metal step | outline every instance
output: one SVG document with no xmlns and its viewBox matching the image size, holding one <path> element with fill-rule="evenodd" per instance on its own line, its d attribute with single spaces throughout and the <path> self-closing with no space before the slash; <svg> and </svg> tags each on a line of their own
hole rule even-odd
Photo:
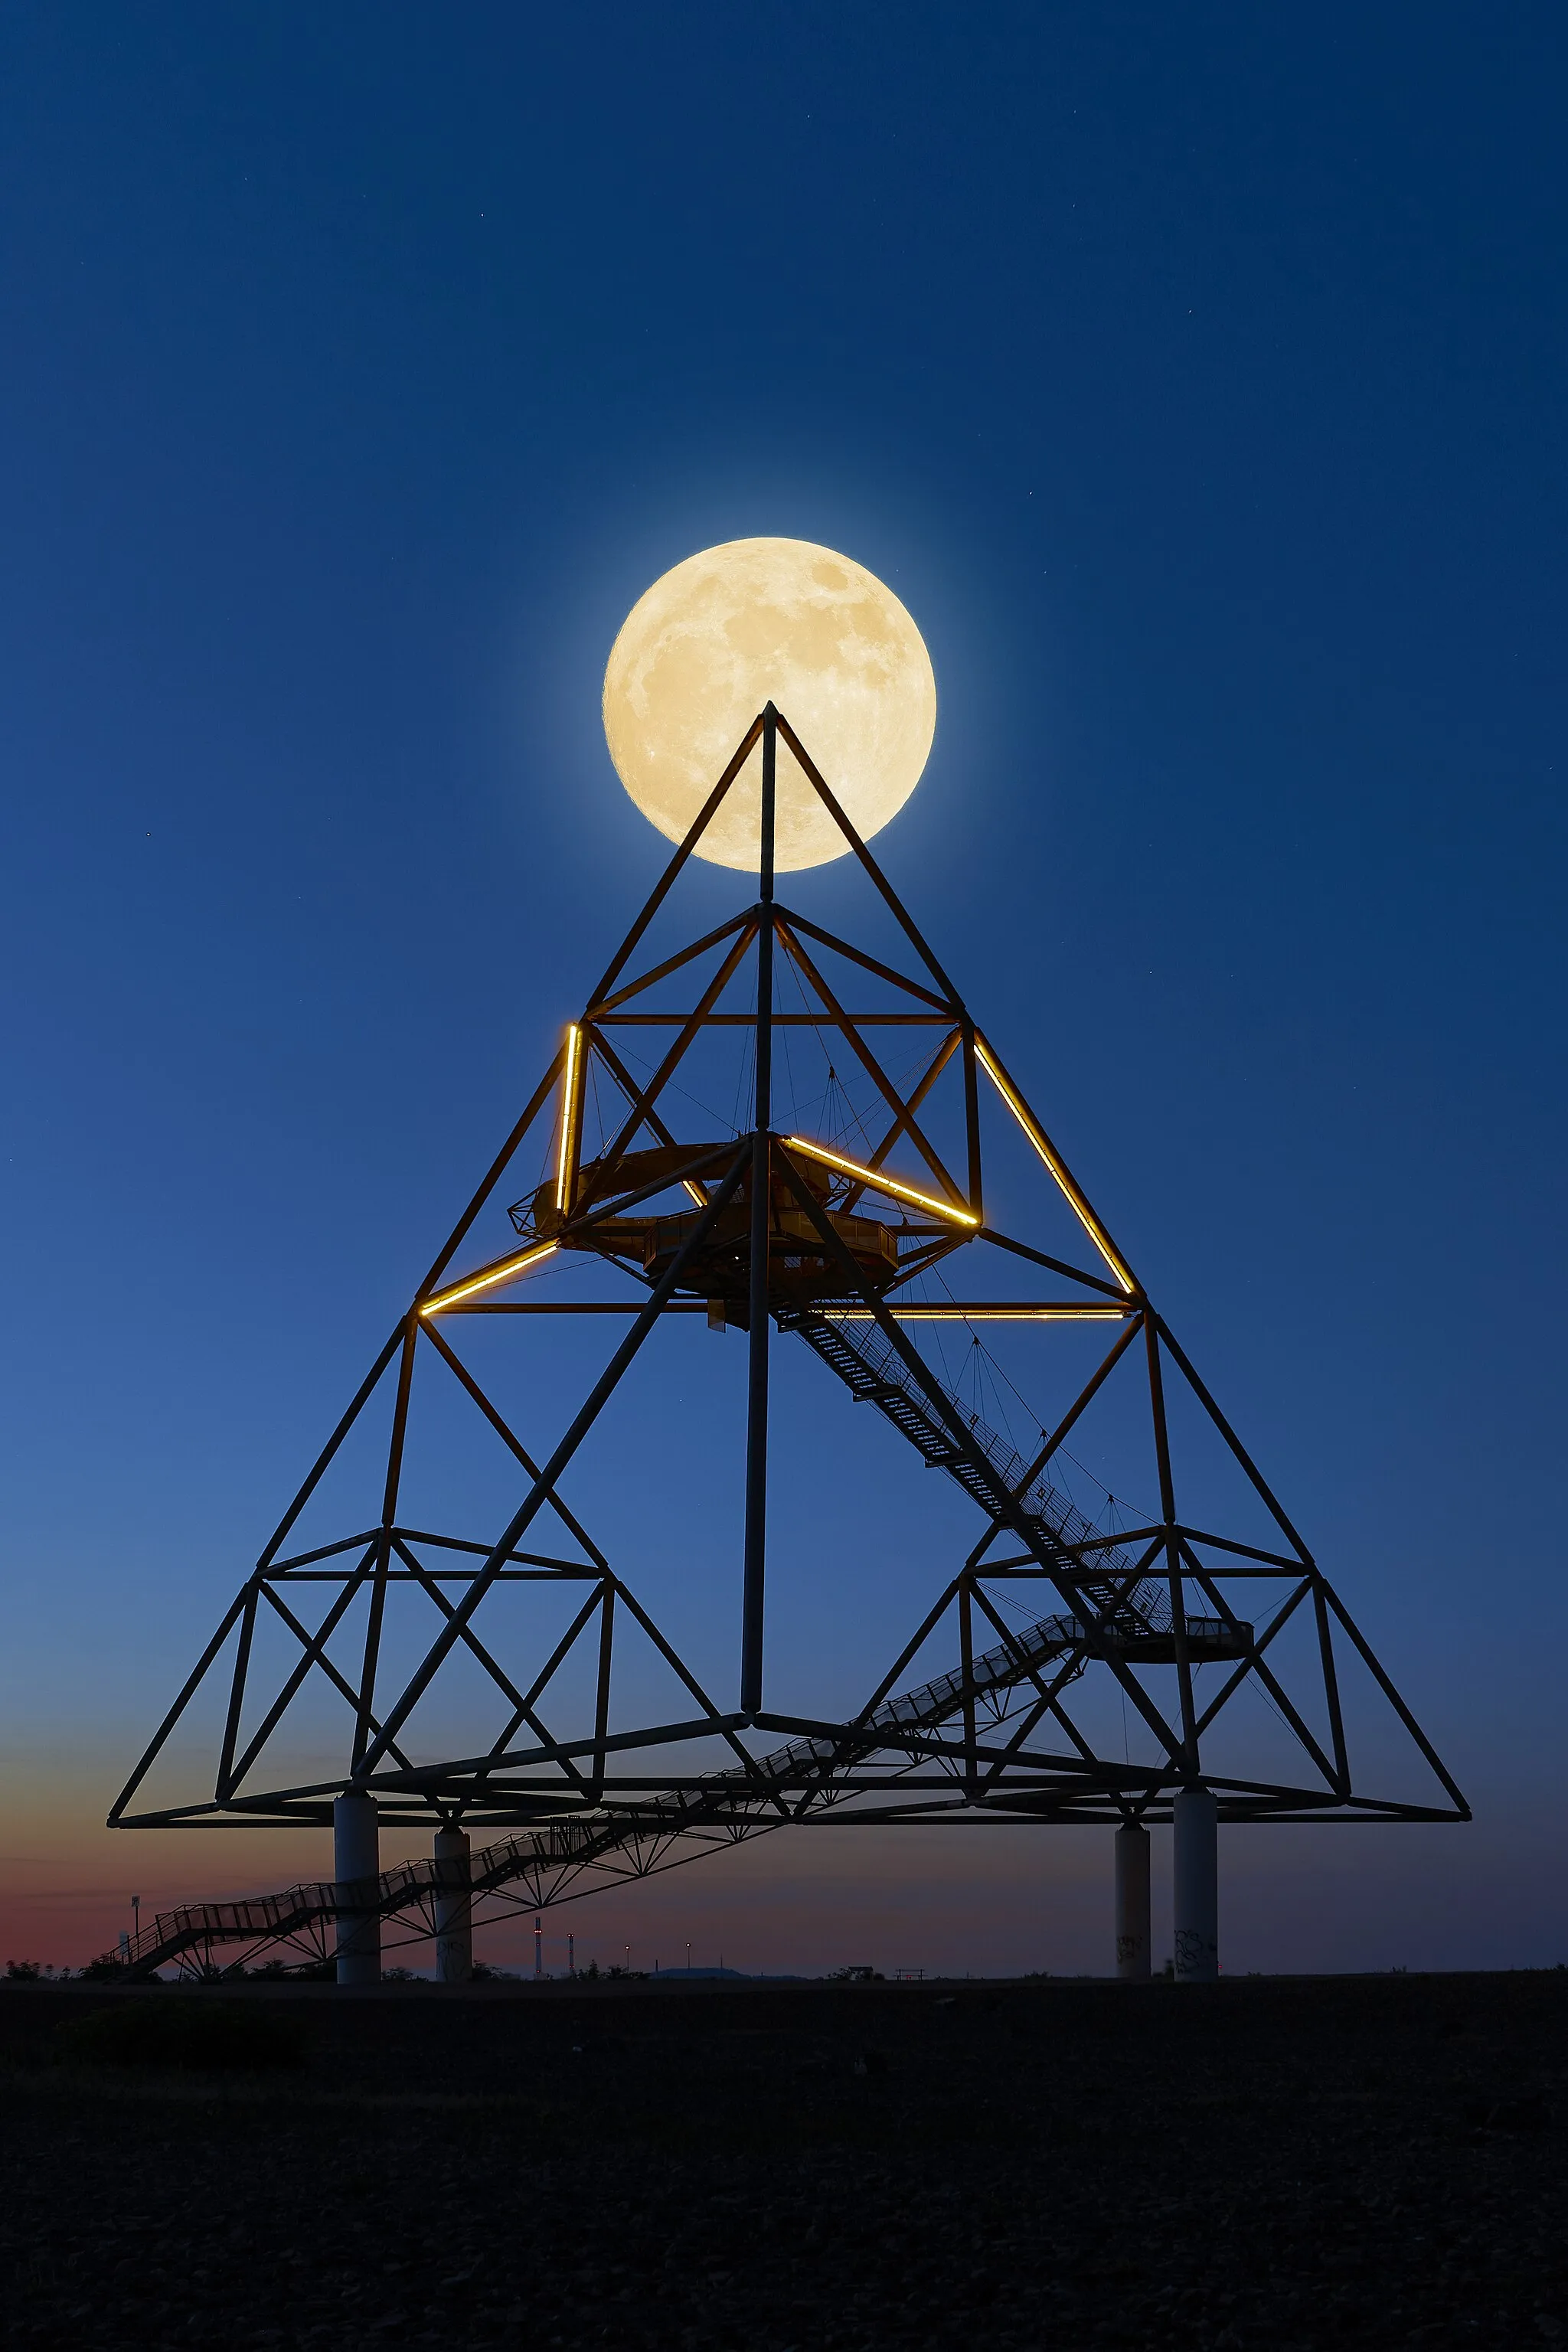
<svg viewBox="0 0 1568 2352">
<path fill-rule="evenodd" d="M 963 1407 L 928 1369 L 920 1380 L 875 1324 L 851 1334 L 845 1325 L 804 1309 L 779 1316 L 780 1328 L 796 1331 L 859 1401 L 871 1402 L 919 1450 L 929 1465 L 943 1469 L 983 1508 L 994 1515 L 1004 1497 L 1018 1508 L 1044 1554 L 1055 1558 L 1092 1605 L 1126 1634 L 1169 1633 L 1171 1616 L 1168 1589 L 1157 1579 L 1142 1579 L 1131 1589 L 1098 1575 L 1086 1579 L 1070 1549 L 1100 1534 L 1043 1475 L 1028 1480 L 1028 1466 L 1004 1438 Z M 971 1452 L 959 1447 L 935 1401 L 939 1398 L 960 1416 Z M 1130 1580 L 1135 1574 L 1134 1564 L 1118 1548 L 1106 1548 L 1100 1565 L 1123 1568 Z"/>
</svg>

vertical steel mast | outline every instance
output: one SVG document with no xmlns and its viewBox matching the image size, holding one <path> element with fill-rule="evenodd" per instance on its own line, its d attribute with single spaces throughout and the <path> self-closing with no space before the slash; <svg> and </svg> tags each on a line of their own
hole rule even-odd
<svg viewBox="0 0 1568 2352">
<path fill-rule="evenodd" d="M 763 1707 L 766 1538 L 770 1316 L 770 1234 L 772 1213 L 772 1055 L 773 1052 L 777 713 L 771 699 L 763 712 L 759 903 L 757 908 L 754 1118 L 752 1151 L 748 1306 L 748 1407 L 740 1707 L 744 1716 L 755 1716 Z"/>
</svg>

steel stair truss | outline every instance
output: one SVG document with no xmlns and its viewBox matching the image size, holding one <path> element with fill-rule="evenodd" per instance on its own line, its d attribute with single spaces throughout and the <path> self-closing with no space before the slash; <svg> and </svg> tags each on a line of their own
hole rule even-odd
<svg viewBox="0 0 1568 2352">
<path fill-rule="evenodd" d="M 798 1738 L 741 1767 L 715 1774 L 689 1791 L 673 1791 L 637 1810 L 590 1811 L 496 1842 L 472 1853 L 466 1864 L 433 1859 L 407 1863 L 381 1874 L 372 1891 L 329 1881 L 303 1883 L 272 1895 L 178 1906 L 158 1916 L 130 1942 L 125 1959 L 130 1974 L 145 1978 L 172 1964 L 211 1973 L 217 1946 L 245 1947 L 230 1966 L 242 1969 L 265 1952 L 289 1952 L 298 1960 L 326 1957 L 325 1929 L 342 1913 L 373 1910 L 385 1920 L 405 1920 L 415 1943 L 434 1934 L 434 1906 L 441 1896 L 469 1895 L 481 1917 L 489 1896 L 506 1898 L 489 1910 L 541 1910 L 617 1881 L 646 1876 L 803 1819 L 808 1811 L 842 1800 L 835 1774 L 849 1758 L 871 1756 L 918 1729 L 937 1730 L 973 1699 L 990 1704 L 1001 1721 L 1008 1696 L 1054 1662 L 1081 1653 L 1085 1629 L 1075 1620 L 1054 1616 L 1017 1629 L 1007 1642 L 973 1659 L 968 1678 L 954 1671 L 884 1701 L 843 1737 Z"/>
</svg>

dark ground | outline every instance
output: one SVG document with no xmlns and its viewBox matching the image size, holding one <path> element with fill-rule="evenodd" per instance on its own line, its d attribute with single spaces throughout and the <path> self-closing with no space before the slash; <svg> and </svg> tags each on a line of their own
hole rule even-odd
<svg viewBox="0 0 1568 2352">
<path fill-rule="evenodd" d="M 226 1990 L 0 1987 L 0 2339 L 8 2347 L 682 2347 L 682 2352 L 949 2352 L 1037 2347 L 1568 2347 L 1568 1972 L 1479 1977 L 1237 1980 L 1212 1988 L 1058 1983 L 895 1988 L 399 1988 L 352 1996 L 321 1987 Z M 270 2076 L 97 2064 L 71 2053 L 72 2022 L 94 2008 L 220 2002 L 301 2026 L 303 2063 Z"/>
</svg>

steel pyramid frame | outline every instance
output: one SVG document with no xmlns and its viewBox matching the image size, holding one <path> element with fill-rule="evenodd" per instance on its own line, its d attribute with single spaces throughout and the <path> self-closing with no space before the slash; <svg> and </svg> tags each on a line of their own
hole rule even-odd
<svg viewBox="0 0 1568 2352">
<path fill-rule="evenodd" d="M 792 1823 L 1147 1822 L 1167 1818 L 1178 1790 L 1207 1786 L 1224 1821 L 1459 1822 L 1469 1810 L 1442 1761 L 793 730 L 770 703 L 752 723 L 154 1736 L 110 1814 L 110 1827 L 327 1824 L 337 1796 L 368 1791 L 384 1823 L 521 1832 L 475 1861 L 474 1885 L 512 1882 L 535 1904 Z M 978 1507 L 979 1537 L 850 1719 L 769 1710 L 765 1697 L 770 1349 L 790 1332 Z M 594 1538 L 565 1488 L 575 1454 L 662 1320 L 700 1312 L 747 1333 L 742 1609 L 734 1703 L 713 1697 Z M 931 1320 L 1104 1323 L 1110 1346 L 1028 1461 L 964 1409 L 913 1334 Z M 521 1471 L 522 1500 L 494 1539 L 404 1525 L 398 1502 L 416 1360 L 439 1361 Z M 558 1442 L 531 1450 L 497 1407 L 458 1344 L 467 1318 L 513 1318 L 512 1333 L 550 1333 L 550 1314 L 631 1319 Z M 774 893 L 774 819 L 781 745 L 819 796 L 915 961 L 912 977 L 784 907 Z M 744 772 L 759 803 L 760 895 L 724 924 L 639 972 L 633 959 L 710 822 Z M 1157 1517 L 1110 1532 L 1089 1521 L 1051 1482 L 1054 1458 L 1119 1375 L 1135 1383 L 1160 1500 Z M 793 1026 L 827 1034 L 869 1084 L 885 1131 L 864 1157 L 774 1128 L 773 1047 Z M 1081 1266 L 986 1221 L 981 1102 L 1027 1146 L 1094 1262 Z M 1268 1522 L 1268 1544 L 1189 1524 L 1180 1511 L 1167 1386 L 1180 1384 Z M 379 1522 L 293 1553 L 289 1538 L 378 1390 L 393 1400 Z M 687 1144 L 677 1075 L 699 1037 L 737 1030 L 749 1056 L 751 1121 L 743 1132 Z M 1352 1659 L 1436 1784 L 1426 1803 L 1356 1786 L 1340 1687 Z M 310 1782 L 258 1786 L 268 1750 L 308 1683 L 334 1692 L 348 1718 L 343 1770 Z M 171 1806 L 135 1803 L 211 1677 L 228 1682 L 211 1795 Z M 455 1656 L 482 1674 L 501 1725 L 474 1754 L 418 1753 L 417 1711 Z M 1300 1764 L 1287 1779 L 1239 1778 L 1213 1763 L 1214 1727 L 1244 1691 L 1263 1696 Z M 503 1658 L 487 1634 L 487 1598 L 529 1581 L 570 1590 L 570 1623 L 547 1655 Z M 634 1634 L 660 1658 L 689 1702 L 676 1719 L 621 1723 L 613 1706 L 618 1644 Z M 510 1210 L 513 1246 L 454 1273 L 469 1235 L 498 1210 L 526 1138 L 549 1132 L 551 1176 Z M 957 1255 L 1048 1281 L 1045 1292 L 915 1305 L 921 1278 Z M 546 1261 L 573 1249 L 596 1255 L 631 1291 L 612 1301 L 529 1295 Z M 1117 1759 L 1084 1727 L 1074 1685 L 1109 1676 L 1141 1746 Z M 428 1602 L 431 1637 L 416 1667 L 389 1675 L 383 1633 L 392 1595 Z M 569 1732 L 548 1720 L 568 1662 L 588 1660 L 592 1706 Z M 634 1077 L 616 1039 L 662 1024 L 674 1034 L 650 1078 Z M 624 1113 L 584 1160 L 590 1076 L 618 1094 Z M 879 1031 L 930 1045 L 914 1082 L 889 1075 Z M 1286 1627 L 1308 1646 L 1312 1689 L 1292 1691 L 1275 1668 Z M 281 1681 L 264 1680 L 256 1660 L 263 1623 L 298 1650 Z M 879 1011 L 850 1011 L 828 973 L 842 964 L 879 992 Z M 961 1101 L 945 1159 L 928 1115 L 942 1085 Z M 648 992 L 708 971 L 690 1002 L 671 1013 Z M 910 1688 L 913 1663 L 945 1642 L 948 1668 Z M 776 982 L 788 968 L 802 1008 L 781 1010 Z M 1034 1591 L 1047 1604 L 1021 1624 L 1016 1598 Z"/>
</svg>

